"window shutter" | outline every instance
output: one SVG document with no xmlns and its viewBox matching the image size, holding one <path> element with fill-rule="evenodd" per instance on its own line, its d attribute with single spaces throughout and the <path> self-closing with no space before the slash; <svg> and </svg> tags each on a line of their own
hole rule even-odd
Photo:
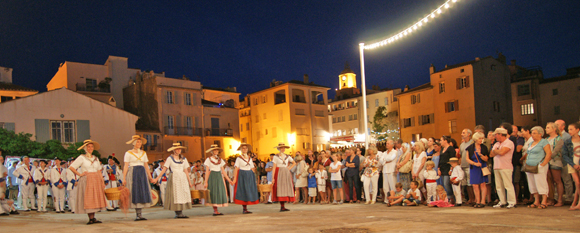
<svg viewBox="0 0 580 233">
<path fill-rule="evenodd" d="M 449 103 L 447 102 L 444 103 L 445 109 L 445 113 L 449 112 Z"/>
<path fill-rule="evenodd" d="M 178 91 L 175 91 L 174 94 L 174 99 L 173 97 L 174 101 L 174 104 L 179 104 L 179 100 L 178 102 L 179 98 Z"/>
<path fill-rule="evenodd" d="M 456 89 L 460 89 L 461 78 L 457 78 L 456 81 Z"/>
<path fill-rule="evenodd" d="M 78 120 L 76 121 L 77 125 L 77 141 L 81 142 L 85 140 L 90 139 L 90 124 L 89 120 Z"/>
<path fill-rule="evenodd" d="M 15 123 L 13 122 L 6 122 L 5 124 L 4 122 L 4 127 L 6 130 L 16 132 L 15 129 Z"/>
<path fill-rule="evenodd" d="M 413 117 L 409 120 L 411 120 L 411 126 L 415 126 L 415 117 Z"/>
<path fill-rule="evenodd" d="M 168 97 L 167 99 L 168 93 L 170 91 L 165 91 L 164 94 L 164 98 L 163 96 L 164 102 L 164 103 L 168 103 Z"/>
<path fill-rule="evenodd" d="M 418 124 L 420 127 L 423 123 L 423 120 L 424 116 L 422 115 L 421 114 L 418 118 Z"/>
<path fill-rule="evenodd" d="M 183 126 L 181 121 L 182 117 L 183 116 L 177 115 L 175 117 L 175 121 L 174 123 L 175 127 L 181 127 Z"/>
<path fill-rule="evenodd" d="M 429 121 L 430 119 L 429 123 L 434 123 L 434 114 L 432 114 L 434 113 L 430 114 L 430 118 Z"/>
<path fill-rule="evenodd" d="M 455 107 L 455 111 L 458 111 L 459 109 L 458 104 L 458 100 L 455 100 L 454 103 Z"/>
<path fill-rule="evenodd" d="M 199 119 L 200 118 L 196 116 L 195 119 L 195 126 L 193 127 L 197 128 L 201 128 L 200 127 L 199 123 L 200 125 Z"/>
<path fill-rule="evenodd" d="M 35 119 L 35 125 L 36 141 L 39 142 L 45 142 L 48 140 L 50 140 L 50 133 L 49 120 L 47 119 Z"/>
<path fill-rule="evenodd" d="M 168 125 L 168 116 L 167 115 L 163 115 L 163 128 L 167 127 Z"/>
<path fill-rule="evenodd" d="M 469 76 L 466 76 L 465 79 L 465 85 L 466 87 L 470 87 Z"/>
<path fill-rule="evenodd" d="M 420 103 L 420 94 L 417 94 L 417 103 Z"/>
</svg>

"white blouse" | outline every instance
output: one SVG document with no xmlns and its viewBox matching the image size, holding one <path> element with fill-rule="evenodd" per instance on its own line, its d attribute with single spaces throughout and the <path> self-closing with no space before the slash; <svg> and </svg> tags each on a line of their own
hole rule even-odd
<svg viewBox="0 0 580 233">
<path fill-rule="evenodd" d="M 247 156 L 247 158 L 244 162 L 244 158 L 241 157 L 243 156 L 239 156 L 236 160 L 234 166 L 239 168 L 241 170 L 250 170 L 255 167 L 253 161 L 251 157 Z"/>
<path fill-rule="evenodd" d="M 144 166 L 146 165 L 148 161 L 148 157 L 145 151 L 140 150 L 138 151 L 140 152 L 136 153 L 131 150 L 130 150 L 125 153 L 124 160 L 125 163 L 129 163 L 129 166 Z"/>
<path fill-rule="evenodd" d="M 279 154 L 277 154 L 273 159 L 273 163 L 275 163 L 277 167 L 288 167 L 289 164 L 294 162 L 294 161 L 291 156 L 281 153 Z"/>
<path fill-rule="evenodd" d="M 184 173 L 184 169 L 188 169 L 189 167 L 188 159 L 184 158 L 180 160 L 174 160 L 173 156 L 169 156 L 163 166 L 169 169 L 170 167 L 171 171 L 171 172 L 175 173 L 179 172 Z"/>
<path fill-rule="evenodd" d="M 224 160 L 222 159 L 217 160 L 212 156 L 206 159 L 204 163 L 205 166 L 209 167 L 210 171 L 221 171 L 221 168 L 226 164 Z M 215 164 L 213 163 L 218 163 L 219 161 L 219 164 Z"/>
<path fill-rule="evenodd" d="M 97 172 L 102 169 L 101 163 L 100 163 L 99 159 L 95 156 L 94 156 L 90 159 L 83 155 L 80 155 L 70 166 L 78 170 L 80 168 L 81 168 L 83 172 Z"/>
</svg>

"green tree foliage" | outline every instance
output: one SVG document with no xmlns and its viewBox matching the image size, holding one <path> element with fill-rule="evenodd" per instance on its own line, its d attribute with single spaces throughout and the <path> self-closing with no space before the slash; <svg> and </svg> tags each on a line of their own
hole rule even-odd
<svg viewBox="0 0 580 233">
<path fill-rule="evenodd" d="M 375 139 L 381 141 L 387 139 L 391 139 L 395 140 L 400 138 L 400 133 L 398 123 L 398 114 L 396 111 L 388 112 L 385 106 L 378 107 L 374 116 L 371 122 L 369 122 L 371 126 L 371 135 L 375 137 Z"/>
</svg>

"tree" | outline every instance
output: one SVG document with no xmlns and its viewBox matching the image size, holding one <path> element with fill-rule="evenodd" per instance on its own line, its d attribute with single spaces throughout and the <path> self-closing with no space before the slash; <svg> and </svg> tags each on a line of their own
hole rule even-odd
<svg viewBox="0 0 580 233">
<path fill-rule="evenodd" d="M 371 134 L 375 139 L 380 141 L 390 139 L 399 139 L 400 137 L 398 122 L 398 112 L 394 111 L 388 113 L 385 106 L 378 107 L 374 116 L 371 122 L 369 122 L 371 125 Z"/>
</svg>

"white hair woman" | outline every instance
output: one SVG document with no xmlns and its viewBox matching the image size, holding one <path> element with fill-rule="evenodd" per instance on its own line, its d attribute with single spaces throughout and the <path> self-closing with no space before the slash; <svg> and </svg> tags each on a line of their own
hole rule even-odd
<svg viewBox="0 0 580 233">
<path fill-rule="evenodd" d="M 249 152 L 251 149 L 251 145 L 243 142 L 237 150 L 242 152 L 240 156 L 236 160 L 234 166 L 234 177 L 233 181 L 234 187 L 234 203 L 242 205 L 243 209 L 243 214 L 250 214 L 253 213 L 247 210 L 247 205 L 252 205 L 259 204 L 258 187 L 257 189 L 255 174 L 256 166 L 250 156 Z"/>
<path fill-rule="evenodd" d="M 549 190 L 547 180 L 547 175 L 549 166 L 547 166 L 551 158 L 552 150 L 547 140 L 542 138 L 544 134 L 544 130 L 539 125 L 530 130 L 533 141 L 529 146 L 527 150 L 528 155 L 524 165 L 531 168 L 535 167 L 537 168 L 527 170 L 526 175 L 528 179 L 529 192 L 534 196 L 535 201 L 534 204 L 528 206 L 528 208 L 538 208 L 543 209 L 547 208 L 547 198 Z M 542 201 L 540 202 L 539 195 L 542 195 Z"/>
<path fill-rule="evenodd" d="M 136 213 L 136 221 L 148 220 L 142 216 L 142 208 L 149 208 L 152 204 L 152 196 L 149 182 L 153 182 L 150 169 L 148 165 L 148 157 L 146 152 L 141 150 L 142 145 L 147 144 L 147 140 L 139 135 L 134 135 L 131 140 L 125 144 L 133 145 L 133 149 L 126 152 L 124 156 L 123 182 L 129 190 L 130 194 L 129 199 L 130 206 L 128 207 L 135 209 Z"/>
<path fill-rule="evenodd" d="M 101 170 L 102 168 L 101 164 L 98 158 L 92 154 L 94 150 L 100 149 L 100 146 L 98 142 L 90 140 L 85 140 L 84 143 L 78 150 L 84 150 L 86 152 L 78 157 L 70 166 L 70 171 L 79 176 L 79 179 L 74 190 L 76 192 L 76 214 L 87 214 L 89 218 L 88 224 L 103 223 L 95 218 L 95 213 L 97 212 L 106 210 L 106 202 L 104 190 L 105 186 Z M 83 172 L 82 174 L 78 172 L 79 167 Z"/>
<path fill-rule="evenodd" d="M 183 210 L 190 209 L 192 208 L 192 201 L 190 189 L 193 185 L 193 181 L 190 181 L 189 176 L 189 161 L 181 154 L 182 150 L 187 148 L 182 146 L 178 143 L 173 143 L 173 146 L 168 149 L 167 151 L 172 153 L 166 160 L 160 173 L 158 174 L 164 174 L 169 168 L 170 172 L 167 182 L 165 196 L 164 209 L 175 211 L 175 218 L 189 218 L 183 214 Z M 156 183 L 161 176 L 158 176 L 152 183 Z"/>
<path fill-rule="evenodd" d="M 423 181 L 424 183 L 424 176 L 423 172 L 425 169 L 425 164 L 427 159 L 427 155 L 425 151 L 425 146 L 427 142 L 426 138 L 424 143 L 423 138 L 421 141 L 416 143 L 413 147 L 413 149 L 415 153 L 413 157 L 412 178 L 412 180 L 417 180 L 421 186 L 420 190 L 422 193 L 424 197 L 422 200 L 426 200 L 426 191 Z"/>
<path fill-rule="evenodd" d="M 408 143 L 403 143 L 402 146 L 403 154 L 399 159 L 397 163 L 397 171 L 399 175 L 399 180 L 402 184 L 403 185 L 403 189 L 406 190 L 410 189 L 411 179 L 411 170 L 407 171 L 400 169 L 404 167 L 406 163 L 410 161 L 412 158 L 412 151 L 410 148 L 410 144 Z"/>
<path fill-rule="evenodd" d="M 482 132 L 476 132 L 472 138 L 474 143 L 468 146 L 465 150 L 468 154 L 466 160 L 470 166 L 470 184 L 472 184 L 474 190 L 475 202 L 474 208 L 484 208 L 487 192 L 487 188 L 488 176 L 484 176 L 482 169 L 487 167 L 487 162 L 489 158 L 489 151 L 487 147 L 483 144 L 484 136 Z"/>
</svg>

